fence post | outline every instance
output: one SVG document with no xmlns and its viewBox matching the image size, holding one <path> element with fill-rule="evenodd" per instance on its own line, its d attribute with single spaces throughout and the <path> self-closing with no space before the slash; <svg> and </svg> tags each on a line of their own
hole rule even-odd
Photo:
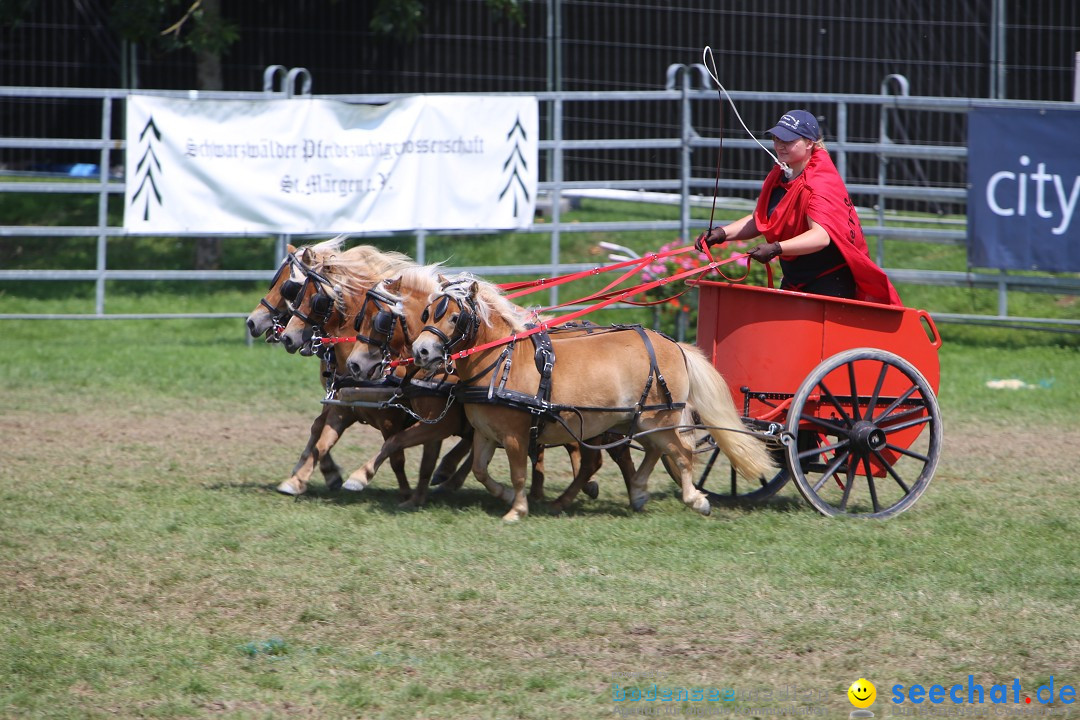
<svg viewBox="0 0 1080 720">
<path fill-rule="evenodd" d="M 1080 52 L 1075 53 L 1074 66 L 1074 103 L 1080 103 Z"/>
<path fill-rule="evenodd" d="M 104 142 L 99 158 L 98 215 L 97 219 L 98 231 L 96 258 L 97 277 L 95 283 L 95 314 L 103 317 L 105 310 L 106 281 L 105 276 L 107 265 L 108 195 L 109 169 L 110 163 L 109 142 L 111 138 L 112 97 L 104 97 L 102 101 L 102 123 L 101 138 Z"/>
<path fill-rule="evenodd" d="M 848 106 L 846 102 L 840 102 L 837 106 L 837 141 L 838 145 L 837 156 L 837 168 L 841 177 L 847 183 L 847 152 L 845 148 L 848 138 Z"/>
<path fill-rule="evenodd" d="M 561 94 L 557 94 L 552 101 L 552 118 L 551 135 L 554 147 L 552 158 L 552 186 L 551 195 L 552 209 L 550 246 L 551 276 L 559 275 L 561 207 L 562 182 L 564 178 L 563 155 L 563 130 L 562 126 L 563 116 L 563 99 Z M 553 285 L 549 291 L 549 304 L 553 306 L 558 304 L 558 287 Z"/>
<path fill-rule="evenodd" d="M 879 155 L 878 185 L 881 191 L 878 196 L 878 227 L 885 227 L 885 199 L 884 190 L 887 184 L 887 168 L 889 161 L 886 154 L 883 150 Z M 889 89 L 891 81 L 895 80 L 899 88 L 899 96 L 909 96 L 909 82 L 903 74 L 890 74 L 885 77 L 881 84 L 881 95 L 890 95 Z M 883 146 L 891 143 L 888 132 L 888 119 L 889 107 L 883 103 L 881 110 L 879 132 L 879 141 Z M 876 261 L 879 266 L 884 266 L 884 237 L 879 235 L 876 244 Z"/>
</svg>

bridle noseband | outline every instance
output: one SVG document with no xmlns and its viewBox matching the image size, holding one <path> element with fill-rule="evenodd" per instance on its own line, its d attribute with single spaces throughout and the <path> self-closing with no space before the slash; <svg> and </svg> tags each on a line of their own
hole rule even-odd
<svg viewBox="0 0 1080 720">
<path fill-rule="evenodd" d="M 265 295 L 259 302 L 269 312 L 271 320 L 271 326 L 266 335 L 267 342 L 280 342 L 281 336 L 291 314 L 289 302 L 295 298 L 302 284 L 288 278 L 278 289 L 278 295 L 284 302 L 282 307 L 274 306 L 267 300 Z M 271 281 L 267 293 L 274 289 L 286 268 L 291 267 L 296 260 L 290 253 L 282 262 Z"/>
<path fill-rule="evenodd" d="M 333 287 L 333 283 L 322 274 L 299 261 L 295 261 L 305 275 L 303 283 L 290 280 L 283 284 L 283 295 L 287 289 L 292 298 L 287 300 L 290 313 L 297 317 L 308 326 L 303 335 L 304 344 L 300 354 L 316 354 L 322 348 L 327 347 L 322 340 L 324 336 L 324 325 L 335 311 L 341 313 L 344 319 L 344 311 L 340 310 L 334 295 L 325 289 Z M 299 308 L 309 285 L 314 286 L 315 292 L 309 302 L 309 311 L 305 314 Z M 285 288 L 291 283 L 297 287 Z"/>
<path fill-rule="evenodd" d="M 439 338 L 443 346 L 443 361 L 447 372 L 453 372 L 453 363 L 450 357 L 453 353 L 455 346 L 464 343 L 471 343 L 479 329 L 479 317 L 476 311 L 475 301 L 471 299 L 463 301 L 444 292 L 434 302 L 434 308 L 431 313 L 431 304 L 423 310 L 420 320 L 425 323 L 422 332 L 429 332 Z M 458 303 L 459 313 L 454 328 L 449 336 L 439 328 L 427 323 L 430 317 L 437 323 L 446 313 L 451 299 Z"/>
</svg>

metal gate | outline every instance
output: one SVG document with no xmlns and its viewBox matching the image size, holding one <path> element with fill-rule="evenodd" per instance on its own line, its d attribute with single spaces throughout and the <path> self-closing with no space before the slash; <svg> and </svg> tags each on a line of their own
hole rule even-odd
<svg viewBox="0 0 1080 720">
<path fill-rule="evenodd" d="M 548 236 L 551 256 L 546 265 L 471 268 L 482 275 L 551 275 L 593 267 L 561 260 L 560 237 L 565 233 L 664 230 L 692 239 L 705 223 L 691 219 L 692 204 L 711 200 L 714 186 L 720 189 L 719 207 L 746 208 L 746 198 L 755 196 L 765 172 L 755 143 L 733 124 L 719 132 L 703 120 L 716 114 L 717 97 L 700 65 L 671 65 L 665 90 L 645 91 L 529 93 L 539 98 L 547 131 L 539 146 L 547 171 L 538 189 L 550 199 L 551 218 L 523 231 Z M 732 92 L 731 96 L 745 118 L 761 118 L 758 128 L 789 107 L 808 106 L 830 118 L 829 147 L 843 176 L 850 178 L 850 167 L 876 163 L 877 182 L 848 182 L 873 252 L 894 282 L 993 289 L 999 294 L 996 315 L 934 313 L 936 321 L 1021 324 L 1039 327 L 1080 326 L 1080 320 L 1011 316 L 1008 306 L 1008 291 L 1080 295 L 1080 279 L 1075 275 L 1054 276 L 971 270 L 964 272 L 915 270 L 889 266 L 884 239 L 964 245 L 966 226 L 955 218 L 921 216 L 918 223 L 893 209 L 912 202 L 931 202 L 962 209 L 967 196 L 963 183 L 966 148 L 961 142 L 934 144 L 914 142 L 894 129 L 913 118 L 928 117 L 963 127 L 973 99 L 910 96 L 905 77 L 892 75 L 882 80 L 880 95 Z M 95 238 L 96 268 L 83 270 L 0 268 L 0 281 L 94 281 L 96 294 L 92 311 L 70 314 L 0 313 L 0 319 L 182 317 L 239 317 L 246 313 L 144 315 L 107 313 L 106 287 L 109 280 L 269 280 L 273 268 L 218 271 L 166 269 L 109 269 L 109 240 L 126 236 L 123 228 L 108 224 L 109 197 L 124 195 L 124 178 L 107 170 L 123 164 L 124 141 L 117 129 L 128 90 L 0 87 L 4 104 L 75 101 L 97 105 L 100 124 L 91 138 L 0 138 L 0 147 L 47 153 L 60 149 L 94 154 L 86 179 L 45 177 L 6 178 L 0 182 L 0 193 L 77 194 L 97 197 L 97 224 L 64 226 L 0 226 L 0 238 Z M 676 120 L 667 137 L 565 138 L 565 129 L 582 105 L 646 104 L 661 108 Z M 562 221 L 561 200 L 578 195 L 605 195 L 651 202 L 679 203 L 682 212 L 678 221 L 588 223 Z M 613 157 L 624 166 L 643 154 L 671 156 L 677 171 L 666 178 L 592 179 L 576 165 Z M 305 92 L 304 72 L 268 67 L 266 88 L 263 93 L 200 92 L 207 99 L 257 99 Z M 849 136 L 853 116 L 877 115 L 879 136 L 871 141 Z M 980 99 L 979 104 L 994 107 L 1059 108 L 1078 110 L 1075 104 Z M 700 173 L 722 148 L 739 168 L 729 172 L 726 162 L 719 180 Z M 903 163 L 921 166 L 925 184 L 897 181 L 891 168 Z M 337 95 L 317 97 L 355 103 L 385 103 L 401 95 Z M 425 262 L 427 233 L 415 234 L 415 260 Z M 147 91 L 156 95 L 188 97 L 187 92 Z M 287 85 L 273 87 L 277 76 L 287 76 Z M 288 237 L 278 236 L 279 258 Z"/>
</svg>

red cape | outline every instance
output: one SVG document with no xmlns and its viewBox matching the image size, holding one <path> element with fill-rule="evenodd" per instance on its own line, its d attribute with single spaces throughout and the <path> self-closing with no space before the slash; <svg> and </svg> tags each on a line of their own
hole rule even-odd
<svg viewBox="0 0 1080 720">
<path fill-rule="evenodd" d="M 827 151 L 817 148 L 803 172 L 788 184 L 786 193 L 770 217 L 767 212 L 768 200 L 773 190 L 782 180 L 782 170 L 776 165 L 766 178 L 754 212 L 754 222 L 761 233 L 770 243 L 790 239 L 808 230 L 807 216 L 824 228 L 852 271 L 856 285 L 856 300 L 902 306 L 897 292 L 882 269 L 871 259 L 858 217 L 845 185 Z"/>
</svg>

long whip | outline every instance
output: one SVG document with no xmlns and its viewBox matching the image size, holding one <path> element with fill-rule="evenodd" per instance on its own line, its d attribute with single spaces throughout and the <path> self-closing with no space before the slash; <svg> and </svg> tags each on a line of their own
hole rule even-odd
<svg viewBox="0 0 1080 720">
<path fill-rule="evenodd" d="M 718 78 L 713 51 L 710 46 L 705 46 L 703 53 L 703 63 L 712 80 L 716 83 L 719 89 L 718 94 L 722 93 L 726 97 L 742 127 L 753 140 L 773 159 L 774 163 L 781 167 L 786 177 L 790 178 L 793 173 L 791 169 L 787 164 L 782 162 L 763 144 L 759 141 L 749 129 L 739 113 L 730 95 Z M 722 149 L 722 134 L 721 136 L 721 151 Z"/>
</svg>

